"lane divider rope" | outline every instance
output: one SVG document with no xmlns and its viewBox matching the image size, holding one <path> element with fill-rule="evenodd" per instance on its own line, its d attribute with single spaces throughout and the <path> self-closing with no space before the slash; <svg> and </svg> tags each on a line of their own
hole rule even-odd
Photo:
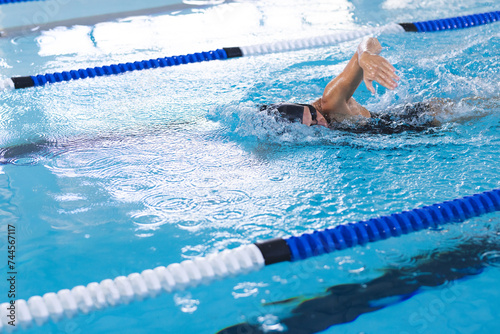
<svg viewBox="0 0 500 334">
<path fill-rule="evenodd" d="M 182 290 L 186 288 L 209 283 L 213 280 L 257 270 L 264 266 L 264 259 L 258 248 L 252 244 L 225 251 L 202 258 L 194 259 L 146 270 L 140 273 L 133 273 L 127 276 L 120 276 L 113 279 L 105 279 L 99 283 L 93 282 L 86 286 L 80 285 L 70 289 L 63 289 L 57 292 L 46 293 L 42 296 L 34 296 L 26 300 L 15 300 L 15 310 L 17 325 L 25 329 L 30 327 L 34 323 L 40 326 L 46 323 L 50 319 L 55 322 L 65 318 L 71 318 L 80 312 L 86 314 L 92 311 L 129 303 L 133 301 L 157 296 L 161 291 L 172 292 Z M 4 326 L 7 330 L 15 330 L 18 326 L 14 327 L 8 324 L 11 304 L 3 302 L 0 306 L 0 332 Z"/>
<path fill-rule="evenodd" d="M 55 322 L 65 318 L 70 318 L 80 313 L 86 314 L 90 312 L 158 296 L 163 291 L 170 293 L 203 284 L 207 284 L 215 280 L 259 270 L 265 266 L 281 262 L 301 260 L 327 253 L 406 234 L 424 229 L 435 228 L 446 223 L 463 221 L 467 219 L 500 210 L 500 188 L 478 194 L 377 218 L 337 226 L 333 228 L 305 233 L 301 235 L 264 241 L 181 262 L 142 271 L 142 272 L 91 283 L 86 286 L 80 285 L 73 288 L 47 293 L 42 296 L 34 296 L 26 300 L 21 299 L 15 301 L 17 321 L 21 328 L 28 328 L 34 323 L 40 326 L 51 320 Z M 0 307 L 0 333 L 4 329 L 13 330 L 17 328 L 8 325 L 11 303 L 2 303 Z"/>
<path fill-rule="evenodd" d="M 341 32 L 318 37 L 298 39 L 240 47 L 232 47 L 203 52 L 131 62 L 107 65 L 90 68 L 43 74 L 32 76 L 16 77 L 0 80 L 0 90 L 7 90 L 42 86 L 52 83 L 114 75 L 134 71 L 175 66 L 184 64 L 249 56 L 288 51 L 331 45 L 356 39 L 373 34 L 408 32 L 428 32 L 459 29 L 468 28 L 495 22 L 500 20 L 500 11 L 491 12 L 443 19 L 409 23 L 394 23 L 379 27 L 363 29 L 356 31 Z"/>
</svg>

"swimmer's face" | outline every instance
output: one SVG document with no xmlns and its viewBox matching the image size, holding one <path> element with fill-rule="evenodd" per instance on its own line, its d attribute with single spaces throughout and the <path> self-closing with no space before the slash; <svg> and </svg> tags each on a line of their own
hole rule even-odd
<svg viewBox="0 0 500 334">
<path fill-rule="evenodd" d="M 327 127 L 328 127 L 328 123 L 322 114 L 318 112 L 317 113 L 316 121 L 314 121 L 313 122 L 311 113 L 309 107 L 305 106 L 304 108 L 304 112 L 302 120 L 302 124 L 309 126 L 316 125 Z"/>
</svg>

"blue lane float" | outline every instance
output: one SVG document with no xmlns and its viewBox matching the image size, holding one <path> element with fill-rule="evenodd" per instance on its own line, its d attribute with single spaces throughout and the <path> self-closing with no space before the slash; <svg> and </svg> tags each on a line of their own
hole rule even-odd
<svg viewBox="0 0 500 334">
<path fill-rule="evenodd" d="M 424 21 L 411 23 L 402 24 L 403 28 L 407 31 L 424 32 L 432 32 L 446 30 L 463 29 L 495 22 L 500 20 L 500 11 L 493 11 L 495 12 L 490 12 L 457 17 L 444 19 Z"/>
<path fill-rule="evenodd" d="M 500 189 L 499 189 L 436 204 L 395 214 L 335 227 L 335 228 L 294 236 L 284 239 L 289 249 L 289 254 L 284 253 L 283 256 L 289 257 L 291 261 L 301 260 L 315 256 L 361 245 L 393 237 L 398 237 L 405 234 L 431 228 L 435 228 L 450 222 L 459 222 L 491 212 L 500 211 Z"/>
<path fill-rule="evenodd" d="M 436 228 L 446 223 L 463 221 L 467 219 L 500 210 L 500 188 L 478 194 L 394 214 L 357 222 L 286 238 L 279 238 L 247 245 L 198 258 L 142 271 L 142 272 L 91 283 L 85 286 L 81 285 L 55 292 L 46 293 L 42 296 L 33 296 L 26 300 L 20 299 L 15 302 L 20 328 L 28 328 L 35 323 L 41 326 L 50 320 L 57 321 L 67 317 L 71 318 L 79 313 L 87 314 L 90 312 L 158 296 L 162 291 L 170 293 L 203 284 L 207 284 L 215 280 L 259 270 L 268 265 L 281 262 L 302 260 L 312 257 L 357 246 L 430 228 Z M 7 319 L 9 303 L 2 303 L 0 307 L 0 319 Z M 0 333 L 6 324 L 0 320 Z"/>
<path fill-rule="evenodd" d="M 303 49 L 330 45 L 360 38 L 364 36 L 380 33 L 417 32 L 432 32 L 468 28 L 500 21 L 500 11 L 494 11 L 485 13 L 443 19 L 408 23 L 390 24 L 381 27 L 364 29 L 358 31 L 344 32 L 318 37 L 277 42 L 249 46 L 224 48 L 206 52 L 200 52 L 184 55 L 100 66 L 91 68 L 20 77 L 9 78 L 0 83 L 0 89 L 17 89 L 42 86 L 59 82 L 114 75 L 133 71 L 174 66 L 185 64 L 232 58 Z"/>
<path fill-rule="evenodd" d="M 226 51 L 222 49 L 219 49 L 214 51 L 195 53 L 184 55 L 145 60 L 139 61 L 115 64 L 99 67 L 59 72 L 28 77 L 32 80 L 26 79 L 28 87 L 33 80 L 33 86 L 42 86 L 48 83 L 51 83 L 104 76 L 114 75 L 134 71 L 157 68 L 176 66 L 178 65 L 205 61 L 227 59 L 228 57 Z"/>
<path fill-rule="evenodd" d="M 15 3 L 26 2 L 42 1 L 44 0 L 0 0 L 0 5 L 5 4 Z"/>
</svg>

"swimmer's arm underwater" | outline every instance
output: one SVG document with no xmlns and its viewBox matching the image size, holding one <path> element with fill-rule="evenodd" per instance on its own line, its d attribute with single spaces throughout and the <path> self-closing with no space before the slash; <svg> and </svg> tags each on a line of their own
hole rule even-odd
<svg viewBox="0 0 500 334">
<path fill-rule="evenodd" d="M 356 52 L 352 57 L 344 70 L 327 85 L 321 98 L 312 103 L 323 115 L 332 120 L 338 120 L 347 116 L 358 116 L 371 117 L 367 110 L 351 99 L 355 91 L 363 80 L 367 88 L 373 93 L 375 92 L 372 82 L 376 81 L 385 87 L 392 90 L 397 87 L 396 81 L 400 79 L 395 73 L 395 68 L 384 58 L 378 55 L 382 49 L 379 41 L 375 38 L 366 38 L 360 43 Z"/>
</svg>

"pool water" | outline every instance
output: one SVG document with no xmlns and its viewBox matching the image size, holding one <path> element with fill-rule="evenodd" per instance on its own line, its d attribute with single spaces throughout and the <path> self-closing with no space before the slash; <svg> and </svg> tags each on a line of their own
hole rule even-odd
<svg viewBox="0 0 500 334">
<path fill-rule="evenodd" d="M 384 49 L 383 54 L 397 69 L 402 81 L 394 92 L 378 86 L 374 96 L 362 84 L 353 97 L 371 111 L 384 111 L 396 104 L 421 102 L 434 98 L 449 99 L 447 110 L 439 118 L 443 125 L 426 131 L 391 134 L 363 134 L 281 123 L 257 112 L 261 104 L 285 101 L 307 103 L 321 96 L 324 86 L 344 68 L 360 41 L 307 50 L 186 65 L 0 93 L 1 200 L 0 261 L 3 273 L 7 262 L 7 225 L 16 225 L 17 297 L 24 298 L 111 278 L 271 238 L 282 237 L 392 213 L 500 187 L 500 55 L 500 23 L 463 30 L 424 34 L 408 33 L 378 35 Z M 285 331 L 303 301 L 319 301 L 331 287 L 370 283 L 392 270 L 407 268 L 406 277 L 433 268 L 444 278 L 437 284 L 426 284 L 400 299 L 391 295 L 392 279 L 382 294 L 369 302 L 372 308 L 355 319 L 334 322 L 329 316 L 321 333 L 493 333 L 499 331 L 500 294 L 497 288 L 500 263 L 500 214 L 494 213 L 439 229 L 420 232 L 300 262 L 276 264 L 257 272 L 174 293 L 29 329 L 25 333 L 214 333 L 241 323 L 241 333 Z M 294 2 L 276 1 L 188 1 L 197 7 L 148 16 L 133 17 L 91 25 L 69 26 L 0 39 L 0 73 L 3 78 L 75 69 L 289 39 L 371 27 L 394 22 L 411 22 L 498 10 L 495 1 L 298 0 Z M 318 313 L 303 321 L 304 333 L 314 333 Z M 8 288 L 6 280 L 0 276 L 0 303 L 5 301 Z M 83 1 L 65 5 L 87 11 Z M 439 259 L 457 251 L 452 263 Z M 457 278 L 449 273 L 456 270 L 467 273 Z M 102 4 L 110 13 L 116 3 Z M 341 303 L 330 307 L 349 308 Z M 436 270 L 449 264 L 449 270 Z"/>
</svg>

